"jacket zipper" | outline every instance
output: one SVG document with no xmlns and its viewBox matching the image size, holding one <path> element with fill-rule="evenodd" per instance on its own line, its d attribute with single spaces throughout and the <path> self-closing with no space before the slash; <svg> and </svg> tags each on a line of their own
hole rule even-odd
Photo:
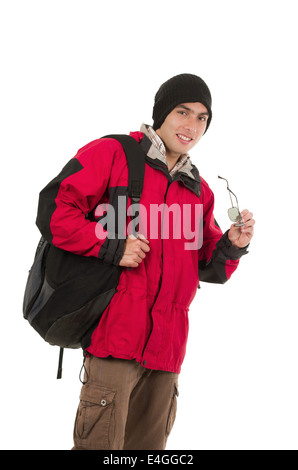
<svg viewBox="0 0 298 470">
<path fill-rule="evenodd" d="M 144 351 L 145 351 L 150 338 L 152 333 L 153 328 L 151 328 L 150 335 L 149 333 L 148 338 L 144 347 L 143 346 L 142 356 L 143 358 Z M 168 180 L 166 191 L 164 197 L 164 205 L 165 203 L 169 187 L 172 182 L 171 180 Z M 163 237 L 161 237 L 162 250 L 161 254 L 162 264 L 163 267 Z M 159 294 L 161 288 L 162 278 L 161 278 L 158 292 L 156 296 L 157 298 Z M 163 226 L 164 213 L 163 211 L 162 223 L 161 230 Z M 146 365 L 146 361 L 144 361 L 143 364 Z M 162 229 L 161 231 L 161 236 L 162 234 Z"/>
<path fill-rule="evenodd" d="M 166 191 L 164 197 L 164 206 L 166 202 L 166 199 L 169 187 L 172 182 L 173 181 L 168 180 Z M 164 219 L 164 214 L 165 208 L 163 208 L 163 214 L 161 222 L 161 235 L 162 235 Z M 162 266 L 163 264 L 163 237 L 161 237 L 162 249 L 161 257 L 162 259 Z"/>
<path fill-rule="evenodd" d="M 162 268 L 164 264 L 163 261 L 163 255 L 164 249 L 163 251 L 164 246 L 163 241 L 163 237 L 162 235 L 163 231 L 164 215 L 165 207 L 163 209 L 163 214 L 161 222 L 161 244 L 162 248 L 161 252 Z M 164 204 L 165 206 L 168 191 L 170 185 L 172 184 L 173 180 L 168 180 L 166 191 L 164 197 Z M 157 294 L 158 297 L 160 291 L 163 278 L 163 275 L 160 281 L 159 290 Z"/>
</svg>

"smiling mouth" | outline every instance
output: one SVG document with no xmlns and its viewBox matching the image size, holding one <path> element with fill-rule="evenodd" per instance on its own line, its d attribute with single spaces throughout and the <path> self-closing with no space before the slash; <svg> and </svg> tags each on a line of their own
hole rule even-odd
<svg viewBox="0 0 298 470">
<path fill-rule="evenodd" d="M 176 134 L 179 139 L 184 142 L 187 143 L 191 142 L 193 139 L 180 134 Z"/>
</svg>

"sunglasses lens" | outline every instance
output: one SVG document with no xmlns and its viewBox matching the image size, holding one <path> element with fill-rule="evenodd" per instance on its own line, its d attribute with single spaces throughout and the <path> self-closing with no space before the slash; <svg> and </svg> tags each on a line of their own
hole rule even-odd
<svg viewBox="0 0 298 470">
<path fill-rule="evenodd" d="M 239 208 L 233 207 L 228 210 L 229 219 L 230 218 L 233 222 L 237 222 L 241 220 L 242 218 L 242 217 L 238 209 Z"/>
</svg>

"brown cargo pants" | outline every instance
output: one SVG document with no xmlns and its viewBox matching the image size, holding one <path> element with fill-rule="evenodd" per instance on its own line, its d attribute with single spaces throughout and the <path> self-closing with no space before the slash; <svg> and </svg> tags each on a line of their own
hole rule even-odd
<svg viewBox="0 0 298 470">
<path fill-rule="evenodd" d="M 111 357 L 102 359 L 90 355 L 86 360 L 87 383 L 82 386 L 79 405 L 74 426 L 74 445 L 73 450 L 97 450 L 101 449 L 128 450 L 165 450 L 167 439 L 174 423 L 177 405 L 178 387 L 178 374 L 169 372 L 146 369 L 134 360 L 115 359 Z"/>
</svg>

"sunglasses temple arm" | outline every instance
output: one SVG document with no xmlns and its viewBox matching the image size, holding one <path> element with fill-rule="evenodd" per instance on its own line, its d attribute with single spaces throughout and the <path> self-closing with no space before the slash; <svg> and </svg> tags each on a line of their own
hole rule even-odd
<svg viewBox="0 0 298 470">
<path fill-rule="evenodd" d="M 229 192 L 229 194 L 232 206 L 233 206 L 233 202 L 230 194 L 231 190 L 230 192 L 228 180 L 218 175 L 218 178 L 223 180 L 226 181 L 227 185 L 227 189 Z"/>
<path fill-rule="evenodd" d="M 233 203 L 230 192 L 231 193 L 233 194 L 236 200 L 237 206 L 239 212 L 240 214 L 240 211 L 237 197 L 234 193 L 234 192 L 230 190 L 228 181 L 224 178 L 218 175 L 218 178 L 225 180 L 227 184 L 227 189 L 228 189 L 231 202 L 231 203 L 233 207 Z"/>
<path fill-rule="evenodd" d="M 238 201 L 237 197 L 234 192 L 232 192 L 228 187 L 229 192 L 233 194 L 236 200 L 238 211 L 239 209 L 239 213 L 240 213 Z M 230 197 L 231 199 L 231 196 Z M 232 199 L 231 200 L 232 202 Z M 233 203 L 232 204 L 233 206 Z"/>
</svg>

